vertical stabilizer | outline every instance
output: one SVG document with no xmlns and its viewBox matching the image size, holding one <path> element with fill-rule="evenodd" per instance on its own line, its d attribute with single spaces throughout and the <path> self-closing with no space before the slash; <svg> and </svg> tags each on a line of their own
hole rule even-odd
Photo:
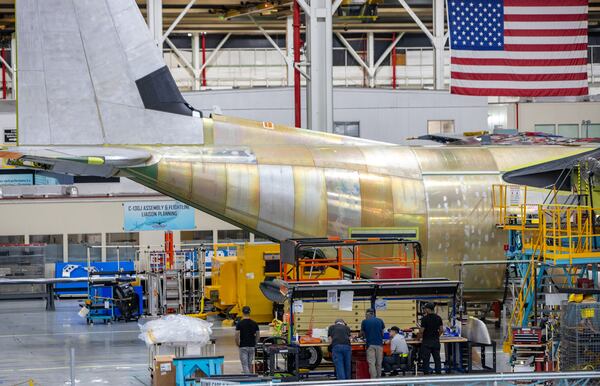
<svg viewBox="0 0 600 386">
<path fill-rule="evenodd" d="M 135 0 L 16 0 L 17 24 L 17 86 L 19 145 L 166 144 L 203 144 L 202 121 L 199 114 L 185 102 L 164 62 L 160 49 L 155 45 Z"/>
</svg>

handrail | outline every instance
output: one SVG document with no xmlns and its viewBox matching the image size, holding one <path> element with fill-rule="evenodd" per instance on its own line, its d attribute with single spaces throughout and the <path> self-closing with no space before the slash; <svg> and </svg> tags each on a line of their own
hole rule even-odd
<svg viewBox="0 0 600 386">
<path fill-rule="evenodd" d="M 398 377 L 375 379 L 360 379 L 319 381 L 285 382 L 286 386 L 348 385 L 381 385 L 388 386 L 417 385 L 426 384 L 430 385 L 447 384 L 468 384 L 501 382 L 524 381 L 530 381 L 534 384 L 540 384 L 540 382 L 555 380 L 571 380 L 594 379 L 600 379 L 600 372 L 596 371 L 574 371 L 576 372 L 537 373 L 514 373 L 457 375 L 431 376 L 405 377 Z M 217 385 L 227 385 L 227 382 L 219 383 L 214 383 L 219 381 L 206 378 L 200 381 L 202 385 L 208 386 Z M 269 381 L 264 383 L 252 383 L 255 385 L 279 385 L 282 383 Z"/>
</svg>

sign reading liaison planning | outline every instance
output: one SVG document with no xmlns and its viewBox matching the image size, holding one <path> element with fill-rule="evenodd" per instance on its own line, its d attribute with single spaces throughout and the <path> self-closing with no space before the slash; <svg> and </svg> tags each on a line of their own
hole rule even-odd
<svg viewBox="0 0 600 386">
<path fill-rule="evenodd" d="M 194 209 L 188 205 L 175 201 L 149 201 L 145 202 L 128 202 L 123 204 L 124 210 L 124 231 L 165 230 L 176 230 L 195 229 L 195 224 Z"/>
</svg>

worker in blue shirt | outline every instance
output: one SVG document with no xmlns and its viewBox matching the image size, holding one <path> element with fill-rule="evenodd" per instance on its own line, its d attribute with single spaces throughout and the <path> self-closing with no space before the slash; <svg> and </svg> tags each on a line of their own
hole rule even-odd
<svg viewBox="0 0 600 386">
<path fill-rule="evenodd" d="M 372 378 L 380 378 L 382 373 L 383 351 L 383 338 L 385 326 L 384 322 L 375 316 L 375 311 L 370 308 L 366 312 L 366 319 L 361 322 L 361 334 L 365 340 L 367 348 L 366 353 L 370 376 Z"/>
</svg>

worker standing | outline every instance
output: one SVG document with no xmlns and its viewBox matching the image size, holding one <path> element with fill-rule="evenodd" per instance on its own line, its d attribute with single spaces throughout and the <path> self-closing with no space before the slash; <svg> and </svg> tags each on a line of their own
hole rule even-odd
<svg viewBox="0 0 600 386">
<path fill-rule="evenodd" d="M 427 303 L 424 307 L 424 315 L 421 321 L 421 331 L 420 333 L 422 338 L 421 351 L 421 356 L 425 374 L 431 374 L 430 357 L 433 356 L 436 374 L 441 374 L 441 367 L 440 348 L 441 350 L 440 337 L 443 332 L 443 322 L 440 316 L 434 312 L 435 306 L 433 303 Z"/>
<path fill-rule="evenodd" d="M 337 319 L 334 324 L 328 328 L 328 338 L 331 352 L 336 374 L 336 379 L 340 380 L 351 379 L 351 345 L 350 338 L 351 330 L 342 319 Z"/>
<path fill-rule="evenodd" d="M 366 319 L 361 322 L 361 333 L 365 340 L 367 348 L 366 352 L 367 360 L 369 367 L 369 373 L 371 378 L 380 378 L 382 373 L 383 351 L 383 337 L 385 326 L 384 322 L 375 316 L 374 310 L 370 308 L 366 312 Z"/>
<path fill-rule="evenodd" d="M 242 309 L 242 320 L 239 321 L 236 326 L 236 331 L 235 338 L 236 344 L 239 348 L 239 355 L 242 367 L 243 374 L 253 374 L 253 365 L 255 354 L 255 349 L 260 337 L 260 331 L 257 323 L 250 318 L 251 308 L 245 305 Z"/>
<path fill-rule="evenodd" d="M 404 337 L 400 333 L 400 329 L 396 326 L 394 326 L 389 329 L 390 337 L 390 355 L 384 357 L 383 362 L 383 370 L 387 373 L 391 373 L 395 371 L 398 366 L 400 366 L 403 359 L 408 359 L 408 346 Z"/>
</svg>

